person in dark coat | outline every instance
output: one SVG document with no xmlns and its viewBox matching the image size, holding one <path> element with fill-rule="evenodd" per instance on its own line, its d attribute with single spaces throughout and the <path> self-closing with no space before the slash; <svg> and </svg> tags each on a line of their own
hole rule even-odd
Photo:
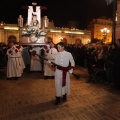
<svg viewBox="0 0 120 120">
<path fill-rule="evenodd" d="M 112 85 L 114 81 L 113 74 L 114 70 L 113 72 L 113 64 L 114 60 L 117 50 L 117 44 L 116 43 L 112 43 L 110 46 L 110 47 L 107 53 L 106 63 L 105 68 L 106 66 L 107 78 L 106 82 L 108 85 L 108 83 Z"/>
<path fill-rule="evenodd" d="M 118 39 L 117 42 L 117 49 L 114 56 L 113 61 L 113 71 L 114 83 L 114 87 L 112 88 L 119 89 L 120 89 L 120 39 Z"/>
<path fill-rule="evenodd" d="M 97 60 L 95 63 L 96 64 L 92 64 L 94 65 L 90 68 L 92 69 L 89 69 L 89 79 L 85 82 L 91 82 L 92 78 L 93 80 L 94 75 L 98 70 L 103 69 L 104 69 L 105 61 L 104 57 L 103 59 L 103 54 L 102 53 L 98 53 Z"/>
</svg>

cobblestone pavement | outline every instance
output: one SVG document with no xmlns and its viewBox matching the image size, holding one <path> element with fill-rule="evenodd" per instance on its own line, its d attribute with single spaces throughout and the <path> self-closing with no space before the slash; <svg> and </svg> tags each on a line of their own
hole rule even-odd
<svg viewBox="0 0 120 120">
<path fill-rule="evenodd" d="M 44 80 L 43 77 L 43 73 L 36 72 L 30 73 L 24 73 L 22 77 L 18 80 L 17 81 L 13 80 L 7 80 L 5 79 L 5 75 L 1 74 L 0 81 L 0 120 L 120 120 L 120 91 L 114 90 L 109 89 L 108 86 L 102 84 L 90 83 L 86 83 L 87 75 L 87 70 L 84 68 L 79 68 L 73 72 L 81 75 L 80 79 L 76 79 L 71 74 L 71 93 L 68 97 L 68 98 L 67 102 L 62 102 L 60 105 L 56 106 L 54 105 L 55 93 L 55 89 L 54 80 L 52 79 Z"/>
</svg>

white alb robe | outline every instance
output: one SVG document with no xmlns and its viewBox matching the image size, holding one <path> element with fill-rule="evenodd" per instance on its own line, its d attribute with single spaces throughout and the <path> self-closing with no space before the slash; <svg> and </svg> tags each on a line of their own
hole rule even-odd
<svg viewBox="0 0 120 120">
<path fill-rule="evenodd" d="M 47 63 L 49 62 L 44 62 L 44 76 L 55 76 L 55 73 L 54 68 L 52 68 L 51 64 Z M 57 49 L 56 48 L 52 48 L 48 51 L 50 52 L 48 53 L 46 58 L 52 62 L 55 62 L 55 56 L 57 53 Z"/>
<path fill-rule="evenodd" d="M 36 56 L 31 55 L 31 60 L 30 67 L 30 71 L 41 71 L 42 69 L 40 60 L 39 56 L 35 55 Z M 39 47 L 36 47 L 32 48 L 31 52 L 34 51 L 36 51 L 36 54 L 40 55 L 40 52 L 41 48 Z"/>
<path fill-rule="evenodd" d="M 56 92 L 56 96 L 59 97 L 65 94 L 65 92 L 68 96 L 70 93 L 70 74 L 71 73 L 67 72 L 66 77 L 66 84 L 63 88 L 62 85 L 62 70 L 56 69 L 55 74 L 55 80 Z M 55 63 L 59 65 L 64 67 L 68 67 L 69 63 L 69 61 L 74 68 L 75 64 L 73 57 L 71 53 L 66 51 L 62 51 L 64 52 L 58 52 L 56 56 L 55 57 Z"/>
<path fill-rule="evenodd" d="M 22 47 L 16 48 L 18 47 L 15 47 L 19 45 L 15 45 L 13 46 L 7 50 L 8 59 L 7 66 L 7 78 L 16 77 L 20 77 L 22 75 L 23 71 L 23 70 L 25 67 L 21 53 L 22 51 Z"/>
</svg>

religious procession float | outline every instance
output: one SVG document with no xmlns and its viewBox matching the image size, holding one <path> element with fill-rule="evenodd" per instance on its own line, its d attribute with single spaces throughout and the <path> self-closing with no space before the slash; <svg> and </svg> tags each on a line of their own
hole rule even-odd
<svg viewBox="0 0 120 120">
<path fill-rule="evenodd" d="M 19 42 L 22 45 L 45 45 L 47 41 L 46 34 L 48 26 L 48 21 L 49 21 L 47 17 L 48 16 L 44 16 L 42 20 L 41 19 L 41 11 L 42 7 L 41 6 L 37 6 L 36 5 L 32 6 L 27 6 L 28 9 L 28 13 L 27 24 L 23 26 L 23 19 L 21 15 L 20 15 L 18 19 L 18 23 L 21 29 L 21 36 Z"/>
</svg>

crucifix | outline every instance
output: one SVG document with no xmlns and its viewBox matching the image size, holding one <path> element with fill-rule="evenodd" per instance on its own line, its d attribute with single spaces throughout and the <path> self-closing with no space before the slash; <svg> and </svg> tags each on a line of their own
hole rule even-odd
<svg viewBox="0 0 120 120">
<path fill-rule="evenodd" d="M 41 9 L 48 9 L 44 6 L 37 6 L 37 2 L 35 0 L 32 2 L 32 6 L 22 6 L 22 9 L 28 9 L 28 14 L 27 25 L 30 26 L 39 24 L 39 29 L 41 26 Z M 34 23 L 31 24 L 31 21 L 34 19 L 35 20 Z"/>
</svg>

